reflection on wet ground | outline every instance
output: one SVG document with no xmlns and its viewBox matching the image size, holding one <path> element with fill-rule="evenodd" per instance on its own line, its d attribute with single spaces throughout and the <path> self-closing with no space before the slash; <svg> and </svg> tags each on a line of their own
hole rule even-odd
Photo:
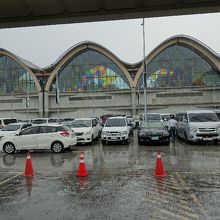
<svg viewBox="0 0 220 220">
<path fill-rule="evenodd" d="M 218 208 L 220 204 L 220 174 L 219 170 L 220 146 L 212 145 L 187 145 L 180 141 L 169 146 L 138 146 L 135 139 L 128 145 L 110 145 L 104 146 L 99 142 L 89 146 L 78 146 L 72 151 L 59 154 L 49 153 L 32 153 L 32 163 L 36 172 L 36 176 L 29 178 L 24 178 L 23 173 L 25 164 L 26 154 L 22 153 L 11 155 L 0 154 L 0 219 L 123 219 L 218 219 L 220 212 Z M 167 176 L 159 179 L 154 177 L 154 170 L 157 151 L 160 151 Z M 84 151 L 86 166 L 89 173 L 87 177 L 76 177 L 78 167 L 80 151 Z"/>
</svg>

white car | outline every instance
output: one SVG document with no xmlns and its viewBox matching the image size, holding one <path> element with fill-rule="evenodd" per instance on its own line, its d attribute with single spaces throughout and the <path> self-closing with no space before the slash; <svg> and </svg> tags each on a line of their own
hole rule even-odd
<svg viewBox="0 0 220 220">
<path fill-rule="evenodd" d="M 0 140 L 5 136 L 13 135 L 17 134 L 22 130 L 31 126 L 33 125 L 29 123 L 12 123 L 5 126 L 5 127 L 0 130 Z"/>
<path fill-rule="evenodd" d="M 7 136 L 2 138 L 0 142 L 0 149 L 4 149 L 5 153 L 9 154 L 13 153 L 18 150 L 51 150 L 56 153 L 62 152 L 64 149 L 69 148 L 73 146 L 77 143 L 75 134 L 74 133 L 69 127 L 60 125 L 50 124 L 41 124 L 43 125 L 38 125 L 27 128 L 26 129 L 21 131 L 20 133 L 13 136 Z"/>
<path fill-rule="evenodd" d="M 101 137 L 102 139 L 102 144 L 106 144 L 109 142 L 122 142 L 126 144 L 129 144 L 130 140 L 130 138 L 129 136 L 131 127 L 128 125 L 128 121 L 126 117 L 120 116 L 116 116 L 118 117 L 109 117 L 105 123 L 104 127 L 103 128 Z"/>
<path fill-rule="evenodd" d="M 99 138 L 100 129 L 99 127 L 98 120 L 94 118 L 77 118 L 79 119 L 75 119 L 70 126 L 71 128 L 75 133 L 77 137 L 77 143 L 88 143 L 92 144 L 93 140 Z"/>
</svg>

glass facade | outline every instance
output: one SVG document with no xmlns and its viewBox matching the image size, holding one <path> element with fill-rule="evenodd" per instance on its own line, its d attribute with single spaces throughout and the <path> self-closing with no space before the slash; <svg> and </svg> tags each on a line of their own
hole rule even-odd
<svg viewBox="0 0 220 220">
<path fill-rule="evenodd" d="M 7 56 L 3 55 L 0 55 L 0 95 L 21 93 L 33 93 L 37 92 L 36 86 L 34 81 L 31 76 L 21 65 L 11 58 Z"/>
<path fill-rule="evenodd" d="M 59 70 L 58 75 L 58 80 L 54 79 L 51 90 L 53 90 L 58 87 L 61 92 L 66 92 L 70 91 L 73 92 L 96 91 L 121 90 L 125 89 L 129 89 L 129 84 L 124 74 L 116 64 L 108 58 L 102 54 L 96 51 L 92 50 L 87 50 L 78 55 L 74 57 L 63 67 Z"/>
<path fill-rule="evenodd" d="M 147 88 L 162 87 L 167 87 L 200 86 L 209 86 L 220 85 L 220 73 L 215 70 L 209 63 L 198 54 L 192 50 L 194 48 L 188 48 L 184 46 L 180 45 L 174 45 L 167 48 L 155 57 L 147 66 Z M 143 84 L 143 73 L 139 79 L 137 86 L 141 88 Z"/>
</svg>

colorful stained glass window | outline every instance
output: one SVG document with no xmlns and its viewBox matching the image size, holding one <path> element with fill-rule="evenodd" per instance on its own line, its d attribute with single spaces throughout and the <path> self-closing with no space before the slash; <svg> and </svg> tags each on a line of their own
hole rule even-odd
<svg viewBox="0 0 220 220">
<path fill-rule="evenodd" d="M 3 94 L 7 94 L 22 93 L 20 94 L 27 93 L 33 93 L 37 92 L 36 86 L 34 81 L 31 76 L 21 65 L 11 58 L 7 56 L 3 55 L 0 55 L 0 95 Z"/>
<path fill-rule="evenodd" d="M 77 56 L 72 58 L 65 66 L 61 68 L 58 74 L 58 78 L 54 80 L 51 90 L 54 90 L 58 84 L 60 91 L 65 92 L 69 91 L 73 92 L 94 91 L 101 91 L 114 90 L 129 89 L 129 85 L 127 79 L 124 74 L 119 67 L 108 58 L 102 54 L 96 51 L 92 50 L 88 50 L 83 52 Z M 56 80 L 59 82 L 56 84 Z"/>
<path fill-rule="evenodd" d="M 220 85 L 220 73 L 212 67 L 210 63 L 203 58 L 192 48 L 188 48 L 181 45 L 174 45 L 167 48 L 155 57 L 147 66 L 147 88 L 162 87 L 176 87 L 191 86 L 207 86 Z M 143 88 L 143 73 L 139 79 L 137 86 L 140 88 Z"/>
</svg>

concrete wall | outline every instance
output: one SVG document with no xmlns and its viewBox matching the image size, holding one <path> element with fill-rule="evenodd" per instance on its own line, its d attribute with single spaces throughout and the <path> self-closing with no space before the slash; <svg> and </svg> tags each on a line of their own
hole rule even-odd
<svg viewBox="0 0 220 220">
<path fill-rule="evenodd" d="M 95 116 L 98 117 L 101 115 L 110 113 L 132 115 L 144 113 L 144 94 L 142 90 L 139 94 L 139 106 L 138 103 L 138 91 L 133 89 L 126 91 L 98 92 L 94 93 L 87 92 L 85 93 L 60 93 L 60 105 L 56 104 L 55 93 L 42 93 L 29 95 L 30 106 L 26 108 L 26 95 L 8 96 L 0 96 L 0 118 L 5 117 L 14 117 L 18 119 L 34 118 L 39 117 L 57 117 L 61 118 L 70 117 L 74 118 L 81 117 L 91 117 Z M 216 107 L 220 108 L 220 87 L 212 88 L 193 88 L 171 88 L 149 89 L 147 91 L 147 112 L 170 113 L 174 113 L 185 110 L 199 108 L 211 108 Z"/>
</svg>

